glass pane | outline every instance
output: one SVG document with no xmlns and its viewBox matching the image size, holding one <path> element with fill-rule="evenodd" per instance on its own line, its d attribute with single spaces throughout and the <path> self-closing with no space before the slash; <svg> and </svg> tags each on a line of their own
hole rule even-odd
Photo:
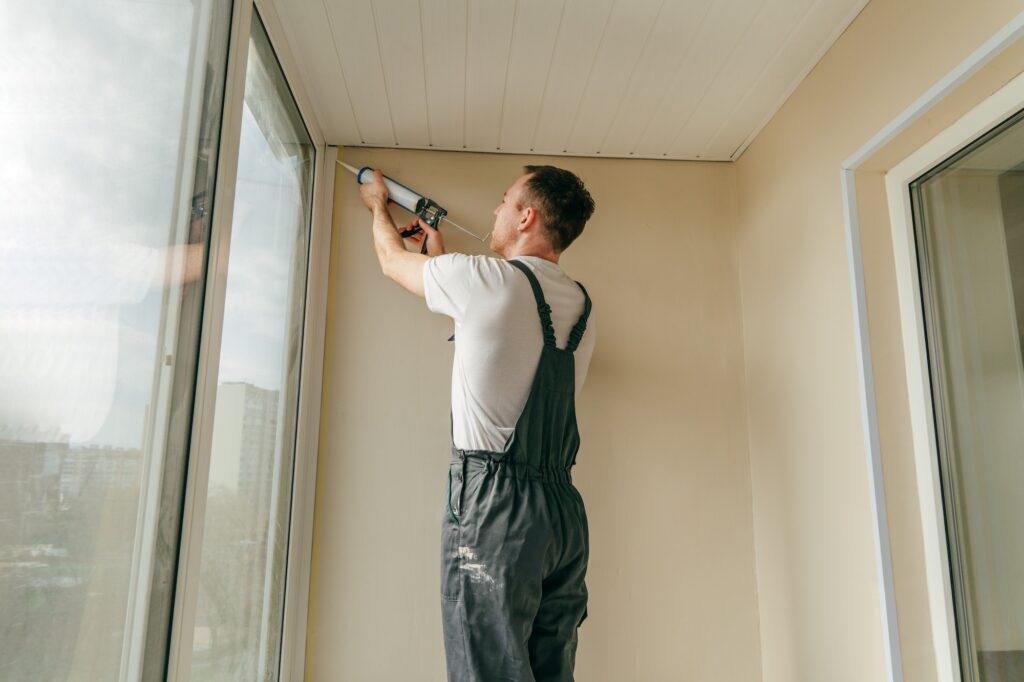
<svg viewBox="0 0 1024 682">
<path fill-rule="evenodd" d="M 108 680 L 140 678 L 144 651 L 161 663 L 166 654 L 166 637 L 156 639 L 158 650 L 146 652 L 147 632 L 165 631 L 170 612 L 165 576 L 174 574 L 177 558 L 174 503 L 161 495 L 163 486 L 181 490 L 192 403 L 208 216 L 211 205 L 228 37 L 229 3 L 179 0 L 150 3 L 124 1 L 38 0 L 0 3 L 0 39 L 4 52 L 0 85 L 0 337 L 0 680 Z M 170 527 L 170 542 L 156 538 Z"/>
<path fill-rule="evenodd" d="M 193 642 L 193 680 L 261 680 L 277 678 L 298 394 L 314 150 L 260 21 L 254 17 L 247 69 L 236 197 L 232 226 L 224 320 L 200 574 L 200 589 Z"/>
<path fill-rule="evenodd" d="M 964 679 L 997 682 L 1024 680 L 1024 519 L 1020 492 L 1024 487 L 1024 363 L 1021 334 L 1024 329 L 1024 125 L 1019 114 L 912 185 L 920 247 L 930 355 L 939 421 L 940 469 L 942 474 L 961 655 Z"/>
</svg>

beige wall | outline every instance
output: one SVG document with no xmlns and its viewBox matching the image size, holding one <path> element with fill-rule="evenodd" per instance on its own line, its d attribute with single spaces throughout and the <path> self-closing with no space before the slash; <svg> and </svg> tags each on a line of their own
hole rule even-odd
<svg viewBox="0 0 1024 682">
<path fill-rule="evenodd" d="M 592 533 L 590 617 L 581 632 L 578 679 L 621 682 L 683 679 L 750 682 L 761 679 L 749 474 L 746 439 L 738 279 L 733 242 L 736 204 L 733 165 L 559 158 L 552 161 L 582 175 L 599 206 L 583 237 L 563 257 L 563 267 L 591 290 L 600 331 L 591 371 L 579 405 L 583 443 L 575 478 L 587 504 Z M 372 251 L 368 215 L 359 203 L 352 175 L 338 175 L 332 252 L 324 404 L 318 477 L 307 672 L 312 680 L 439 680 L 444 677 L 438 590 L 438 546 L 449 442 L 450 324 L 381 276 Z M 492 210 L 523 164 L 539 157 L 386 150 L 344 149 L 346 163 L 377 166 L 449 207 L 456 222 L 485 234 L 490 228 Z M 448 228 L 450 248 L 482 253 L 480 245 Z"/>
<path fill-rule="evenodd" d="M 885 680 L 881 624 L 838 171 L 847 157 L 1014 16 L 1021 7 L 1007 0 L 872 0 L 735 165 L 557 158 L 586 178 L 599 203 L 587 235 L 565 256 L 565 268 L 593 291 L 602 334 L 580 406 L 584 443 L 576 479 L 588 502 L 593 532 L 591 617 L 582 630 L 579 677 L 586 680 L 759 680 L 779 682 Z M 381 278 L 373 259 L 367 219 L 350 179 L 338 179 L 307 671 L 312 679 L 440 679 L 443 666 L 437 604 L 437 544 L 448 443 L 449 324 Z M 921 537 L 892 252 L 880 172 L 859 174 L 864 256 L 905 680 L 929 682 L 936 676 L 925 590 Z M 486 233 L 492 207 L 521 165 L 535 157 L 346 149 L 347 162 L 377 165 L 449 206 L 456 221 Z M 964 86 L 955 96 L 976 101 L 1006 80 L 997 74 L 987 83 Z M 922 143 L 939 120 L 933 116 L 912 130 Z M 454 249 L 480 248 L 449 229 Z M 1004 59 L 1004 73 L 1020 71 Z"/>
<path fill-rule="evenodd" d="M 873 0 L 810 74 L 737 163 L 738 238 L 758 584 L 765 682 L 885 679 L 877 581 L 858 390 L 851 303 L 842 220 L 839 174 L 840 163 L 1020 11 L 1019 1 Z M 884 232 L 864 236 L 865 262 L 889 507 L 906 680 L 934 680 L 935 669 L 929 641 L 917 501 L 915 496 L 890 239 Z"/>
</svg>

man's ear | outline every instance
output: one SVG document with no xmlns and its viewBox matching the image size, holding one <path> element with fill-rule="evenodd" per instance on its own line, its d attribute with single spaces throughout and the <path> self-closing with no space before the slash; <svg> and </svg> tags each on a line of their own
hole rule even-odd
<svg viewBox="0 0 1024 682">
<path fill-rule="evenodd" d="M 532 226 L 535 225 L 538 217 L 537 211 L 533 207 L 527 206 L 525 208 L 518 227 L 518 231 L 522 232 L 528 229 Z"/>
</svg>

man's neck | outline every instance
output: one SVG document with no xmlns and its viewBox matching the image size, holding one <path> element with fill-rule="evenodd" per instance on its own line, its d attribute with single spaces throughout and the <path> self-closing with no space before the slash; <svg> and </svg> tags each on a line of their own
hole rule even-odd
<svg viewBox="0 0 1024 682">
<path fill-rule="evenodd" d="M 543 259 L 553 263 L 558 264 L 560 254 L 550 250 L 532 249 L 528 247 L 513 249 L 506 255 L 506 259 L 510 259 L 518 257 L 535 257 Z"/>
</svg>

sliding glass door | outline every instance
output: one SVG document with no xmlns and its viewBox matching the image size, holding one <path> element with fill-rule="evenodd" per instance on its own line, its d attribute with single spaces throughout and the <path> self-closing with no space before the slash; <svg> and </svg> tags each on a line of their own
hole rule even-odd
<svg viewBox="0 0 1024 682">
<path fill-rule="evenodd" d="M 957 630 L 964 680 L 976 682 L 1009 682 L 1024 679 L 1024 517 L 1021 492 L 1024 488 L 1024 187 L 1024 111 L 912 183 L 911 190 L 919 252 L 940 461 Z"/>
<path fill-rule="evenodd" d="M 317 153 L 252 0 L 36 0 L 0 3 L 0 38 L 6 56 L 0 69 L 0 427 L 0 680 L 271 679 L 277 679 L 282 649 L 283 617 L 306 315 L 314 171 Z"/>
</svg>

